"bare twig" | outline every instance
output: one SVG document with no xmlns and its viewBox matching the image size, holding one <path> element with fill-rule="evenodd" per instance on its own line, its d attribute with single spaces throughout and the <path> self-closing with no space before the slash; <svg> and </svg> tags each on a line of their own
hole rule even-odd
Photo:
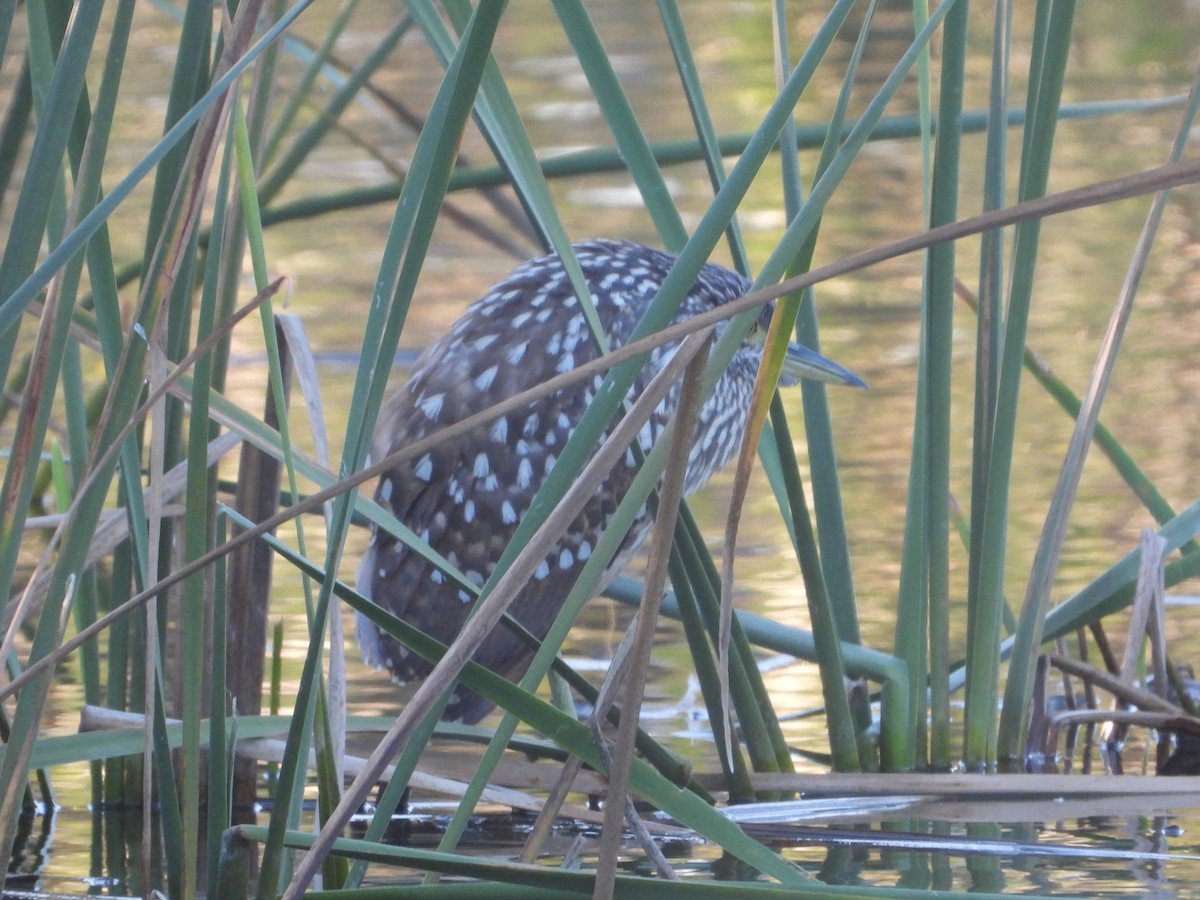
<svg viewBox="0 0 1200 900">
<path fill-rule="evenodd" d="M 646 674 L 667 576 L 668 563 L 680 504 L 683 498 L 687 463 L 697 416 L 703 403 L 702 378 L 708 354 L 707 339 L 688 363 L 672 428 L 670 453 L 673 464 L 667 466 L 660 490 L 654 535 L 645 577 L 642 599 L 636 619 L 635 636 L 624 671 L 617 739 L 609 769 L 609 793 L 593 895 L 598 900 L 612 896 L 615 890 L 617 857 L 621 841 L 621 818 L 625 818 L 663 879 L 677 880 L 677 876 L 646 831 L 628 793 L 629 778 L 645 686 Z M 599 722 L 603 714 L 598 709 L 594 719 Z M 599 746 L 605 746 L 602 735 Z"/>
<path fill-rule="evenodd" d="M 319 508 L 323 503 L 440 444 L 503 415 L 630 359 L 790 293 L 946 241 L 955 240 L 1024 221 L 1098 205 L 1200 181 L 1200 158 L 1171 164 L 1031 200 L 938 227 L 842 259 L 755 292 L 623 346 L 424 438 L 306 498 L 175 572 L 108 613 L 43 658 L 31 664 L 19 677 L 0 689 L 0 699 L 5 698 L 74 651 L 85 642 L 162 591 L 232 551 L 236 546 L 261 536 L 294 517 Z"/>
</svg>

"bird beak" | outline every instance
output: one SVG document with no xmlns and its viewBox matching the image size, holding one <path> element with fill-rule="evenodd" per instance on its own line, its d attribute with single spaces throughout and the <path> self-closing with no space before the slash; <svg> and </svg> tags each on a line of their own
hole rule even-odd
<svg viewBox="0 0 1200 900">
<path fill-rule="evenodd" d="M 790 342 L 783 362 L 781 384 L 784 378 L 794 385 L 801 377 L 830 384 L 845 385 L 864 389 L 868 387 L 865 381 L 851 371 L 798 343 Z"/>
<path fill-rule="evenodd" d="M 782 367 L 780 385 L 786 387 L 794 386 L 803 378 L 830 384 L 843 385 L 866 389 L 867 383 L 852 372 L 801 344 L 790 342 Z M 754 328 L 747 338 L 760 346 L 765 342 L 765 329 Z"/>
</svg>

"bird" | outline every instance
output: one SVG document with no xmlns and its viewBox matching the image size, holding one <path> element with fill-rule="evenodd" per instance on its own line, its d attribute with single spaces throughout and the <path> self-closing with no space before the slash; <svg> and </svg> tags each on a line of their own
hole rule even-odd
<svg viewBox="0 0 1200 900">
<path fill-rule="evenodd" d="M 370 453 L 375 460 L 599 355 L 561 257 L 550 255 L 524 262 L 467 309 L 445 336 L 419 356 L 408 381 L 382 407 Z M 603 379 L 597 375 L 493 420 L 381 475 L 374 498 L 394 515 L 478 587 L 484 584 Z M 356 574 L 359 593 L 444 644 L 451 644 L 468 617 L 474 595 L 393 534 L 375 525 Z M 626 240 L 596 239 L 572 245 L 609 346 L 625 344 L 677 259 L 673 254 Z M 539 639 L 544 637 L 637 471 L 638 459 L 630 448 L 510 606 L 509 613 Z M 699 414 L 684 481 L 685 494 L 697 491 L 739 450 L 761 354 L 761 340 L 742 343 Z M 433 665 L 383 632 L 361 612 L 356 616 L 356 635 L 365 664 L 388 670 L 400 684 L 422 679 Z M 674 317 L 678 322 L 746 295 L 752 286 L 745 277 L 717 264 L 707 263 Z M 474 660 L 512 681 L 524 675 L 534 651 L 503 626 L 492 632 L 475 653 Z M 797 374 L 829 382 L 865 387 L 856 375 L 799 344 L 790 345 L 783 384 L 795 384 Z M 493 708 L 489 701 L 459 684 L 441 715 L 447 720 L 476 723 Z M 662 434 L 679 397 L 676 384 L 641 430 L 636 441 L 645 453 Z M 601 584 L 601 590 L 648 535 L 653 517 L 643 508 Z M 654 351 L 629 392 L 634 399 L 668 360 L 676 345 L 668 344 Z M 765 306 L 755 330 L 768 325 L 773 306 Z"/>
</svg>

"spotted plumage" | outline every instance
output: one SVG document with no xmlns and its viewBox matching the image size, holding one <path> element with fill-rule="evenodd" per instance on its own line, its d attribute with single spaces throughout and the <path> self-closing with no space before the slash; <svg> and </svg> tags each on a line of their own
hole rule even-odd
<svg viewBox="0 0 1200 900">
<path fill-rule="evenodd" d="M 376 459 L 597 355 L 582 312 L 557 255 L 525 262 L 466 311 L 446 336 L 421 356 L 407 385 L 391 398 L 383 411 L 372 455 Z M 383 475 L 375 497 L 477 586 L 483 584 L 602 381 L 598 377 L 559 392 L 523 410 L 514 411 Z M 471 594 L 388 533 L 376 529 L 358 571 L 359 590 L 406 621 L 448 644 L 456 637 L 469 613 Z M 575 252 L 610 344 L 624 344 L 676 260 L 674 256 L 632 242 L 600 240 L 575 245 Z M 559 543 L 540 563 L 509 611 L 534 634 L 543 637 L 636 472 L 636 457 L 629 451 Z M 739 350 L 700 414 L 685 481 L 690 494 L 736 453 L 761 352 L 747 343 Z M 366 663 L 388 669 L 399 682 L 424 677 L 432 668 L 359 615 L 356 632 Z M 728 269 L 707 264 L 677 314 L 682 320 L 746 294 L 750 283 Z M 479 648 L 475 660 L 514 680 L 524 672 L 532 655 L 507 629 L 498 628 Z M 445 717 L 476 722 L 491 704 L 459 686 Z M 660 437 L 679 397 L 677 385 L 637 437 L 644 451 Z M 657 349 L 630 392 L 635 397 L 665 362 L 674 348 Z M 651 519 L 643 513 L 628 536 L 620 558 L 624 561 L 646 535 Z"/>
</svg>

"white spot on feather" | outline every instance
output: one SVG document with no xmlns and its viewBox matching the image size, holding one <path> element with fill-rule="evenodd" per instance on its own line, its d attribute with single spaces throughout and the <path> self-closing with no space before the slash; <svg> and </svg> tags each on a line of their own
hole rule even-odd
<svg viewBox="0 0 1200 900">
<path fill-rule="evenodd" d="M 440 413 L 443 406 L 444 394 L 441 393 L 425 397 L 418 401 L 418 406 L 430 421 L 436 421 Z"/>
<path fill-rule="evenodd" d="M 498 366 L 493 365 L 479 374 L 474 380 L 474 385 L 478 390 L 486 392 L 491 386 L 495 378 L 498 371 Z"/>
</svg>

